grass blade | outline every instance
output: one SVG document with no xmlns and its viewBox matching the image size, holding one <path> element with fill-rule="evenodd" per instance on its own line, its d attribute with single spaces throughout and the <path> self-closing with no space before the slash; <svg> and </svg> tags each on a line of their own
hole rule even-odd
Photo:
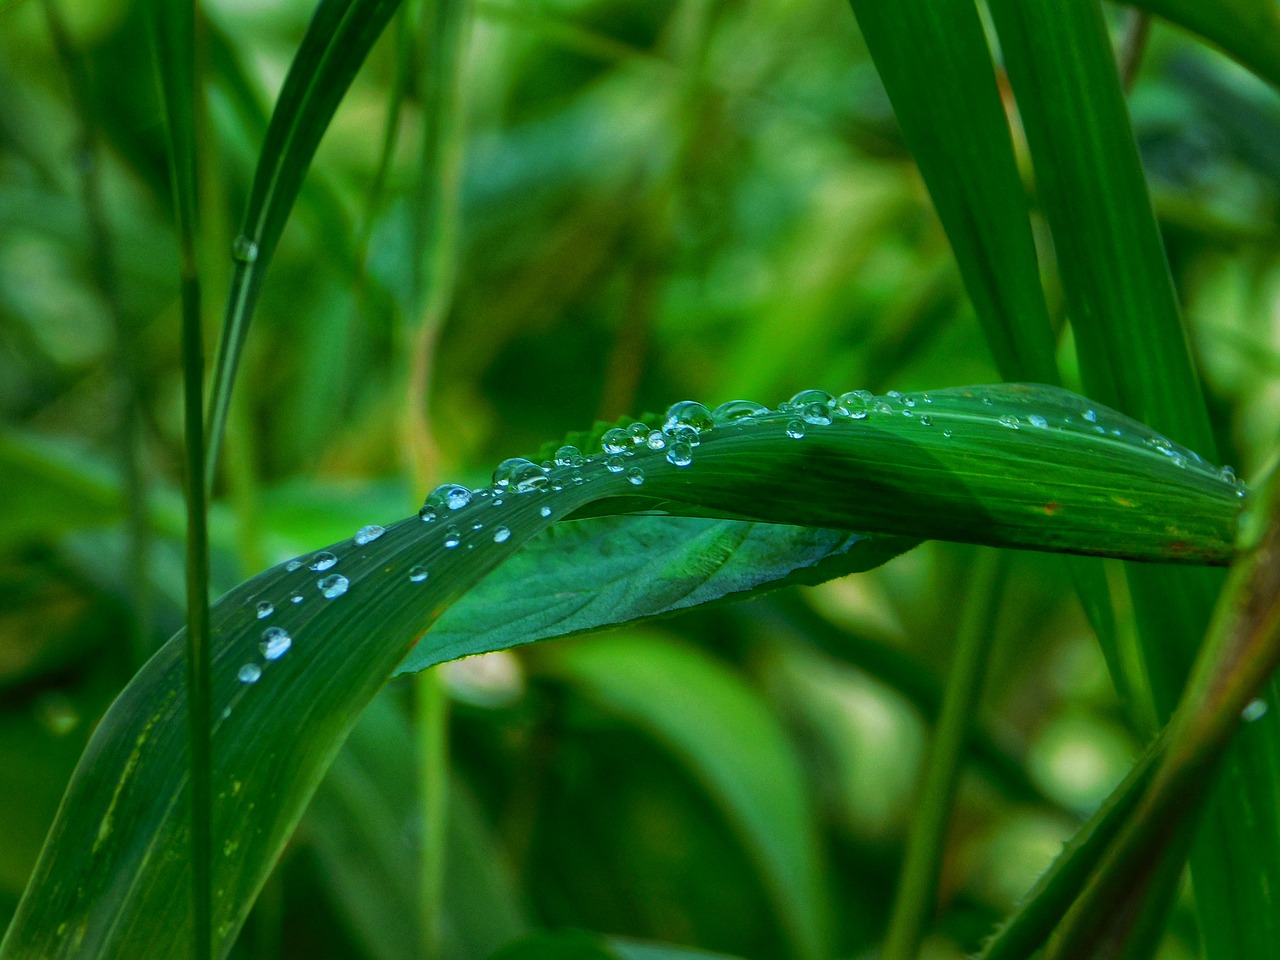
<svg viewBox="0 0 1280 960">
<path fill-rule="evenodd" d="M 1135 0 L 1134 5 L 1164 18 L 1189 30 L 1215 45 L 1260 77 L 1280 87 L 1280 8 L 1268 0 L 1214 0 L 1210 3 L 1193 0 Z"/>
<path fill-rule="evenodd" d="M 268 128 L 251 189 L 242 228 L 232 251 L 236 263 L 215 365 L 209 404 L 207 473 L 209 482 L 216 468 L 239 359 L 263 279 L 315 151 L 340 102 L 376 40 L 399 5 L 399 0 L 321 0 L 285 79 Z"/>
<path fill-rule="evenodd" d="M 714 421 L 701 405 L 680 404 L 669 411 L 665 435 L 626 430 L 605 434 L 611 450 L 586 459 L 567 449 L 549 472 L 529 463 L 505 464 L 492 491 L 437 491 L 422 516 L 377 529 L 257 576 L 231 591 L 214 606 L 213 735 L 214 828 L 225 854 L 214 861 L 214 930 L 219 956 L 225 953 L 313 790 L 357 716 L 439 614 L 540 530 L 593 504 L 597 512 L 672 509 L 734 514 L 741 518 L 970 540 L 1022 547 L 1194 562 L 1226 562 L 1231 556 L 1239 499 L 1237 489 L 1189 452 L 1164 448 L 1146 428 L 1057 388 L 1014 386 L 936 392 L 927 398 L 848 396 L 835 408 L 807 394 L 785 408 L 735 419 L 738 404 Z M 3 958 L 89 954 L 105 958 L 171 955 L 191 933 L 190 903 L 171 894 L 186 875 L 187 745 L 173 721 L 186 711 L 181 634 L 137 675 L 103 719 L 82 760 L 0 953 Z M 438 648 L 428 632 L 422 666 L 483 649 Z"/>
</svg>

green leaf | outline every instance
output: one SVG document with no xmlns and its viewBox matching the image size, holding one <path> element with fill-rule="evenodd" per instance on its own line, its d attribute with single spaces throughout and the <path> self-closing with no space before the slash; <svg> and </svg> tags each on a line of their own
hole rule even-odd
<svg viewBox="0 0 1280 960">
<path fill-rule="evenodd" d="M 226 951 L 313 791 L 361 711 L 442 611 L 548 525 L 581 509 L 707 511 L 749 519 L 1097 554 L 1222 563 L 1231 558 L 1239 498 L 1237 488 L 1204 463 L 1126 418 L 1056 388 L 1014 385 L 879 398 L 850 395 L 836 408 L 810 395 L 784 410 L 710 424 L 704 408 L 676 405 L 671 417 L 699 423 L 705 432 L 673 422 L 670 434 L 581 461 L 569 453 L 546 474 L 528 464 L 524 484 L 456 496 L 456 510 L 436 493 L 428 522 L 413 517 L 263 573 L 226 594 L 213 608 L 214 922 L 220 954 Z M 190 933 L 190 903 L 172 892 L 186 881 L 186 704 L 181 633 L 150 660 L 103 718 L 77 770 L 1 952 L 0 957 L 167 957 L 182 954 Z M 421 666 L 473 652 L 454 643 L 445 650 L 427 633 Z M 263 631 L 287 630 L 291 646 L 273 660 L 284 642 Z"/>
<path fill-rule="evenodd" d="M 648 943 L 620 938 L 603 938 L 583 932 L 564 932 L 560 933 L 539 933 L 507 946 L 493 954 L 490 960 L 735 960 L 726 955 L 661 944 Z"/>
<path fill-rule="evenodd" d="M 1214 44 L 1260 77 L 1280 87 L 1280 7 L 1270 0 L 1132 0 L 1134 6 L 1160 16 L 1193 32 Z"/>
<path fill-rule="evenodd" d="M 826 884 L 820 863 L 814 809 L 806 794 L 804 773 L 783 728 L 756 692 L 723 665 L 696 650 L 654 637 L 629 635 L 559 647 L 546 655 L 552 669 L 601 704 L 649 732 L 680 757 L 722 807 L 756 863 L 784 924 L 795 957 L 816 958 L 828 955 Z"/>
</svg>

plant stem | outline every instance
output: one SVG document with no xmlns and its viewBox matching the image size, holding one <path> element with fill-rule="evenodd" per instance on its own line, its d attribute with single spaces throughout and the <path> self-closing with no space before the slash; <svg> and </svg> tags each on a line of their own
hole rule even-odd
<svg viewBox="0 0 1280 960">
<path fill-rule="evenodd" d="M 417 712 L 415 731 L 421 810 L 422 851 L 420 865 L 420 957 L 424 960 L 436 960 L 441 954 L 441 924 L 446 852 L 448 781 L 448 696 L 441 679 L 439 667 L 417 673 L 414 683 Z"/>
<path fill-rule="evenodd" d="M 946 830 L 959 778 L 961 762 L 989 662 L 995 622 L 1007 567 L 1006 555 L 1002 551 L 980 550 L 959 626 L 954 657 L 943 700 L 940 716 L 928 754 L 917 799 L 917 814 L 911 827 L 906 856 L 882 956 L 887 960 L 913 960 L 917 955 L 934 908 L 945 843 Z"/>
</svg>

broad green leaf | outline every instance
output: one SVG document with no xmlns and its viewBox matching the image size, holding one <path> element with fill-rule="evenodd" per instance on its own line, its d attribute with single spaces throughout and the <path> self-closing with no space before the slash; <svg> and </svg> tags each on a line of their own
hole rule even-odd
<svg viewBox="0 0 1280 960">
<path fill-rule="evenodd" d="M 1170 0 L 1133 0 L 1133 5 L 1164 18 L 1193 32 L 1217 46 L 1260 77 L 1280 87 L 1280 8 L 1271 0 Z"/>
<path fill-rule="evenodd" d="M 504 464 L 494 489 L 432 494 L 426 512 L 262 573 L 228 593 L 213 608 L 213 740 L 215 936 L 224 955 L 316 785 L 361 711 L 442 611 L 549 524 L 590 506 L 596 512 L 670 509 L 916 537 L 934 536 L 1000 545 L 1185 562 L 1226 562 L 1231 558 L 1240 491 L 1213 468 L 1128 419 L 1057 388 L 1009 384 L 898 398 L 846 395 L 841 405 L 808 393 L 785 409 L 714 421 L 699 404 L 673 406 L 666 434 L 623 431 L 607 438 L 616 451 L 584 459 L 570 450 L 548 471 L 528 463 Z M 181 633 L 151 659 L 103 718 L 75 774 L 38 866 L 0 951 L 0 958 L 181 956 L 190 937 L 190 901 L 172 894 L 188 877 L 184 668 Z M 438 648 L 427 633 L 422 666 L 483 649 Z"/>
<path fill-rule="evenodd" d="M 595 642 L 583 642 L 558 648 L 546 655 L 552 670 L 607 708 L 651 733 L 679 756 L 719 803 L 741 837 L 775 903 L 795 956 L 814 958 L 828 955 L 826 884 L 820 863 L 814 809 L 806 794 L 803 771 L 783 728 L 756 692 L 731 671 L 708 656 L 690 648 L 650 636 L 629 634 Z"/>
</svg>

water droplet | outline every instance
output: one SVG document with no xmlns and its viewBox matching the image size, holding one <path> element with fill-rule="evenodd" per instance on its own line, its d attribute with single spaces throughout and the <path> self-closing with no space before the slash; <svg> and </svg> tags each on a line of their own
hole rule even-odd
<svg viewBox="0 0 1280 960">
<path fill-rule="evenodd" d="M 327 552 L 316 553 L 310 562 L 309 567 L 312 571 L 323 571 L 331 568 L 338 562 L 338 558 L 331 553 Z"/>
<path fill-rule="evenodd" d="M 574 484 L 581 484 L 585 481 L 581 471 L 577 466 L 571 469 L 571 479 Z"/>
<path fill-rule="evenodd" d="M 688 466 L 692 463 L 693 457 L 692 447 L 686 442 L 682 440 L 675 440 L 670 444 L 666 458 L 668 462 L 678 467 L 683 467 Z"/>
<path fill-rule="evenodd" d="M 1181 468 L 1185 468 L 1187 464 L 1186 458 L 1180 454 L 1175 453 L 1171 457 L 1171 461 L 1175 467 Z"/>
<path fill-rule="evenodd" d="M 1091 409 L 1087 409 L 1082 414 L 1083 419 L 1091 423 L 1097 423 L 1098 416 L 1095 410 Z"/>
<path fill-rule="evenodd" d="M 294 604 L 298 604 L 302 602 L 304 598 L 302 594 L 298 593 L 295 593 L 290 596 L 290 602 Z"/>
<path fill-rule="evenodd" d="M 293 572 L 301 568 L 305 563 L 300 559 L 293 559 L 288 562 L 285 567 L 287 572 Z"/>
<path fill-rule="evenodd" d="M 1233 485 L 1237 484 L 1238 480 L 1233 468 L 1228 465 L 1224 465 L 1218 472 L 1219 479 L 1226 483 Z"/>
<path fill-rule="evenodd" d="M 874 408 L 875 412 L 883 414 L 893 414 L 893 407 L 887 402 L 883 400 L 874 402 Z"/>
<path fill-rule="evenodd" d="M 494 485 L 500 489 L 510 487 L 518 493 L 528 493 L 545 485 L 548 481 L 548 469 L 523 458 L 509 458 L 501 463 L 492 476 Z"/>
<path fill-rule="evenodd" d="M 720 405 L 711 412 L 711 417 L 714 423 L 721 425 L 739 422 L 750 421 L 756 418 L 770 413 L 769 408 L 761 404 L 748 400 L 732 400 Z"/>
<path fill-rule="evenodd" d="M 646 445 L 653 450 L 663 450 L 666 446 L 666 439 L 661 432 L 656 430 L 650 432 L 645 439 Z"/>
<path fill-rule="evenodd" d="M 604 463 L 606 469 L 613 473 L 620 473 L 624 468 L 624 462 L 622 458 L 617 456 L 613 456 L 606 459 Z"/>
<path fill-rule="evenodd" d="M 546 518 L 551 516 L 552 512 L 552 508 L 544 504 L 540 509 L 540 513 L 542 517 Z"/>
<path fill-rule="evenodd" d="M 1250 723 L 1254 722 L 1265 716 L 1268 711 L 1268 705 L 1264 699 L 1256 698 L 1247 703 L 1241 713 L 1241 718 L 1243 722 Z"/>
<path fill-rule="evenodd" d="M 482 530 L 484 526 L 483 522 L 477 521 L 472 524 L 472 531 L 478 531 Z"/>
<path fill-rule="evenodd" d="M 640 443 L 644 441 L 650 431 L 649 426 L 641 422 L 636 422 L 629 425 L 628 430 L 635 443 Z"/>
<path fill-rule="evenodd" d="M 859 390 L 843 394 L 836 402 L 836 412 L 852 419 L 859 420 L 866 418 L 873 401 L 874 397 L 869 391 Z"/>
<path fill-rule="evenodd" d="M 903 395 L 901 398 L 903 404 L 909 408 L 913 408 L 917 405 L 917 401 L 912 395 Z"/>
<path fill-rule="evenodd" d="M 904 409 L 902 412 L 903 416 L 909 418 L 914 416 L 913 411 L 909 409 Z"/>
<path fill-rule="evenodd" d="M 687 427 L 698 433 L 706 432 L 714 429 L 714 422 L 711 413 L 706 406 L 696 401 L 687 400 L 678 402 L 668 408 L 663 421 L 662 432 L 670 436 L 679 427 Z"/>
<path fill-rule="evenodd" d="M 500 543 L 504 542 L 510 538 L 511 532 L 506 526 L 500 526 L 494 529 L 493 537 L 494 543 Z"/>
<path fill-rule="evenodd" d="M 420 520 L 424 522 L 431 522 L 435 520 L 437 516 L 436 510 L 432 507 L 424 504 L 424 505 L 419 511 Z"/>
<path fill-rule="evenodd" d="M 612 454 L 619 454 L 629 450 L 632 445 L 633 437 L 625 428 L 613 428 L 605 432 L 602 438 L 602 448 L 605 453 Z"/>
<path fill-rule="evenodd" d="M 950 438 L 952 435 L 952 431 L 949 429 L 944 429 L 941 434 L 946 438 Z"/>
<path fill-rule="evenodd" d="M 367 525 L 358 530 L 353 539 L 355 544 L 359 546 L 365 545 L 381 537 L 385 532 L 385 528 L 378 525 Z"/>
<path fill-rule="evenodd" d="M 428 577 L 428 572 L 425 566 L 419 565 L 415 565 L 409 571 L 408 577 L 410 581 L 417 583 L 425 581 Z"/>
<path fill-rule="evenodd" d="M 793 439 L 800 439 L 804 437 L 805 433 L 805 425 L 803 421 L 797 419 L 789 421 L 786 426 L 786 434 Z"/>
<path fill-rule="evenodd" d="M 326 599 L 333 599 L 346 593 L 350 585 L 349 581 L 344 575 L 334 574 L 317 581 L 317 587 Z"/>
<path fill-rule="evenodd" d="M 472 491 L 463 485 L 446 483 L 435 488 L 428 496 L 423 507 L 430 507 L 438 511 L 442 509 L 459 510 L 467 506 L 472 501 Z"/>
<path fill-rule="evenodd" d="M 456 548 L 461 542 L 461 533 L 457 527 L 451 527 L 446 530 L 444 542 L 445 548 Z"/>
<path fill-rule="evenodd" d="M 931 418 L 927 415 L 922 415 L 919 419 L 920 424 L 926 426 L 931 426 L 932 422 Z"/>
<path fill-rule="evenodd" d="M 627 471 L 627 478 L 630 483 L 637 486 L 642 485 L 645 479 L 643 470 L 638 467 L 633 467 Z"/>
<path fill-rule="evenodd" d="M 903 395 L 900 391 L 894 390 L 890 390 L 886 392 L 886 396 L 895 400 L 902 400 Z"/>
<path fill-rule="evenodd" d="M 256 615 L 257 619 L 263 619 L 270 616 L 274 611 L 274 605 L 268 601 L 262 601 L 257 604 L 256 611 Z"/>
<path fill-rule="evenodd" d="M 1032 426 L 1043 429 L 1048 427 L 1048 422 L 1045 417 L 1037 414 L 1032 414 L 1027 417 L 1028 421 Z"/>
<path fill-rule="evenodd" d="M 1019 421 L 1017 417 L 1010 415 L 1002 415 L 999 419 L 1000 424 L 1012 429 L 1019 429 Z"/>
<path fill-rule="evenodd" d="M 799 414 L 802 419 L 808 423 L 816 425 L 830 425 L 832 418 L 832 408 L 836 399 L 830 394 L 821 390 L 811 389 L 802 391 L 794 395 L 789 402 L 791 410 Z"/>
<path fill-rule="evenodd" d="M 259 647 L 265 659 L 269 661 L 277 660 L 287 652 L 291 645 L 292 639 L 289 633 L 281 627 L 271 627 L 263 632 Z"/>
<path fill-rule="evenodd" d="M 256 262 L 259 255 L 259 245 L 245 235 L 238 235 L 232 243 L 232 256 L 235 261 L 248 265 Z"/>
<path fill-rule="evenodd" d="M 241 683 L 252 684 L 258 681 L 261 677 L 262 671 L 259 665 L 252 663 L 246 663 L 239 668 L 237 676 Z"/>
<path fill-rule="evenodd" d="M 555 454 L 555 464 L 561 466 L 580 467 L 584 464 L 585 459 L 580 449 L 572 445 L 564 445 L 557 450 Z"/>
</svg>

